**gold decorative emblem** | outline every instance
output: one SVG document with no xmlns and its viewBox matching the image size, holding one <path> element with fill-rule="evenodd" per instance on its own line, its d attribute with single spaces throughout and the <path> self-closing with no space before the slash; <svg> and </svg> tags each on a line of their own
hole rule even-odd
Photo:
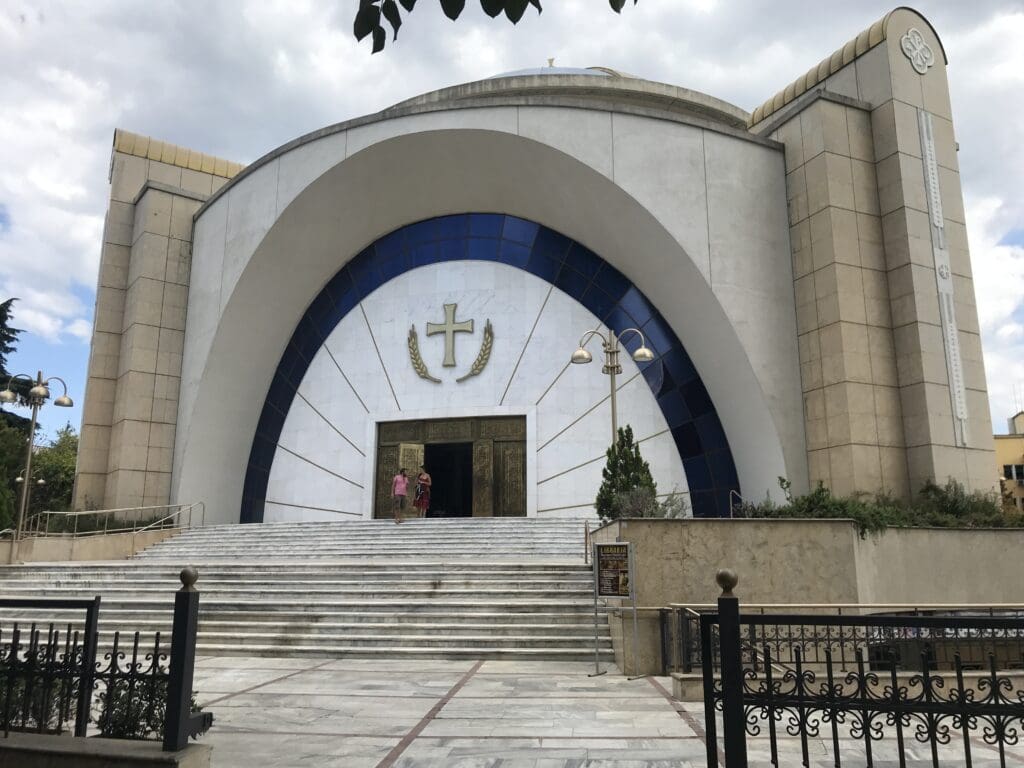
<svg viewBox="0 0 1024 768">
<path fill-rule="evenodd" d="M 429 381 L 436 383 L 441 383 L 441 380 L 432 376 L 423 360 L 419 350 L 418 336 L 414 325 L 410 329 L 408 337 L 408 348 L 413 368 L 417 375 Z"/>
<path fill-rule="evenodd" d="M 484 369 L 489 359 L 493 345 L 493 329 L 489 319 L 485 323 L 482 345 L 477 357 L 468 373 L 456 380 L 460 383 L 468 379 L 481 373 Z"/>
<path fill-rule="evenodd" d="M 455 319 L 457 304 L 444 304 L 445 316 L 445 322 L 440 324 L 427 322 L 426 327 L 427 336 L 444 333 L 445 337 L 445 353 L 443 363 L 443 367 L 452 367 L 456 366 L 455 357 L 455 333 L 461 332 L 466 333 L 472 333 L 474 328 L 473 320 L 457 323 Z"/>
<path fill-rule="evenodd" d="M 443 323 L 426 323 L 426 335 L 444 334 L 445 339 L 443 367 L 452 367 L 456 366 L 455 353 L 455 333 L 474 333 L 474 320 L 456 322 L 457 303 L 444 304 L 445 319 Z M 455 381 L 462 382 L 481 373 L 487 365 L 493 348 L 494 334 L 492 326 L 488 318 L 485 323 L 481 348 L 468 373 Z M 441 383 L 441 380 L 431 375 L 421 355 L 416 328 L 411 326 L 408 336 L 408 348 L 411 362 L 414 370 L 419 377 L 435 383 Z"/>
</svg>

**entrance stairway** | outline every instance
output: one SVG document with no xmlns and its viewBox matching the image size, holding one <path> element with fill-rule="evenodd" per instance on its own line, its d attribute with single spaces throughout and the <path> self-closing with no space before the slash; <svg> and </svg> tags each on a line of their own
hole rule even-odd
<svg viewBox="0 0 1024 768">
<path fill-rule="evenodd" d="M 174 591 L 181 586 L 176 575 L 185 564 L 198 567 L 201 595 L 198 652 L 204 655 L 288 655 L 368 657 L 591 660 L 595 657 L 591 568 L 583 563 L 583 527 L 581 521 L 518 519 L 429 520 L 298 523 L 220 526 L 190 530 L 152 546 L 127 562 L 0 565 L 0 593 L 5 597 L 87 598 L 101 594 L 101 647 L 110 647 L 114 630 L 143 632 L 142 647 L 156 630 L 169 635 Z M 0 612 L 0 631 L 13 619 L 69 622 L 74 614 L 7 609 Z M 602 657 L 611 658 L 611 643 L 603 614 L 598 632 Z"/>
</svg>

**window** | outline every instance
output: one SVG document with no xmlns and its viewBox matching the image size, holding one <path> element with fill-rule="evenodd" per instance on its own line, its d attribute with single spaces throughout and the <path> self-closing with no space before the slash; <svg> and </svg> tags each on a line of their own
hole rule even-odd
<svg viewBox="0 0 1024 768">
<path fill-rule="evenodd" d="M 1007 481 L 1016 480 L 1019 486 L 1024 486 L 1024 465 L 1003 465 L 1003 476 Z"/>
</svg>

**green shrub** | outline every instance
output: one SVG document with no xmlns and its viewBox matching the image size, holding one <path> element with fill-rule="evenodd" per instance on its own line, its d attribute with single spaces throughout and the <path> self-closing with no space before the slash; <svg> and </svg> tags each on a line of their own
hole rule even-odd
<svg viewBox="0 0 1024 768">
<path fill-rule="evenodd" d="M 659 502 L 653 490 L 646 487 L 632 489 L 616 494 L 614 501 L 615 518 L 684 518 L 689 516 L 689 508 L 685 495 L 676 491 Z"/>
<path fill-rule="evenodd" d="M 73 718 L 78 685 L 70 681 L 44 675 L 42 669 L 27 660 L 17 665 L 12 675 L 7 659 L 0 659 L 0 709 L 10 703 L 10 708 L 7 714 L 10 719 L 9 730 L 35 733 L 60 734 L 65 730 L 65 714 Z M 41 665 L 47 656 L 47 646 L 40 646 L 36 653 Z M 26 689 L 29 689 L 27 707 L 25 701 Z M 62 705 L 68 705 L 66 713 Z M 0 711 L 0 722 L 4 712 Z"/>
<path fill-rule="evenodd" d="M 130 684 L 127 678 L 116 678 L 106 691 L 100 693 L 101 710 L 97 720 L 101 736 L 108 738 L 141 740 L 151 738 L 162 739 L 166 714 L 167 678 L 139 677 Z"/>
<path fill-rule="evenodd" d="M 1024 515 L 1004 506 L 998 494 L 975 491 L 968 492 L 961 483 L 951 479 L 942 487 L 929 480 L 912 501 L 904 501 L 885 494 L 836 497 L 821 483 L 809 493 L 801 496 L 792 497 L 787 479 L 778 478 L 786 498 L 786 504 L 777 504 L 768 499 L 759 503 L 745 503 L 736 508 L 737 516 L 753 518 L 820 519 L 850 519 L 855 523 L 862 538 L 869 533 L 876 534 L 889 527 L 997 528 L 1006 527 L 1024 527 Z"/>
</svg>

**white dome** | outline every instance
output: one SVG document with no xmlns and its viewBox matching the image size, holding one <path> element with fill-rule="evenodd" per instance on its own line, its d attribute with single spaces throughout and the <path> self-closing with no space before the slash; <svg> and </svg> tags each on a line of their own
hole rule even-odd
<svg viewBox="0 0 1024 768">
<path fill-rule="evenodd" d="M 563 67 L 548 66 L 542 67 L 530 68 L 506 72 L 492 76 L 486 79 L 495 79 L 508 77 L 527 76 L 562 75 L 588 75 L 593 76 L 608 77 L 612 76 L 612 71 L 601 68 L 585 68 Z"/>
</svg>

